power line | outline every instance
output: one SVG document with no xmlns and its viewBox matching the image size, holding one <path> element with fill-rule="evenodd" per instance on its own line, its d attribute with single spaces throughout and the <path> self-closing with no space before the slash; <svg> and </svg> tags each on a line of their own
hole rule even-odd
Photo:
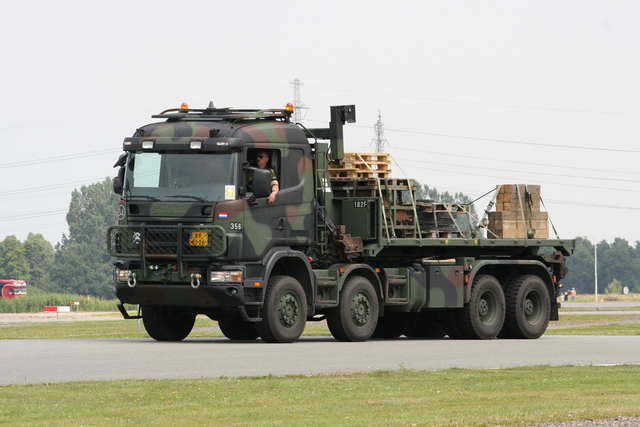
<svg viewBox="0 0 640 427">
<path fill-rule="evenodd" d="M 0 222 L 19 220 L 27 218 L 33 218 L 47 216 L 56 215 L 69 212 L 65 209 L 63 210 L 41 211 L 26 213 L 22 213 L 17 215 L 11 216 L 0 216 Z"/>
<path fill-rule="evenodd" d="M 494 142 L 498 142 L 539 146 L 544 146 L 554 148 L 565 148 L 587 150 L 612 151 L 619 152 L 640 153 L 640 150 L 608 149 L 597 147 L 578 146 L 568 145 L 563 145 L 554 143 L 550 144 L 522 141 L 510 139 L 488 138 L 447 134 L 443 133 L 433 132 L 398 129 L 386 129 L 388 130 L 403 133 L 434 136 L 472 140 Z M 353 124 L 348 127 L 354 128 L 369 129 L 368 126 Z M 324 123 L 326 121 L 318 120 L 306 119 L 311 122 Z M 563 140 L 568 140 L 561 138 L 544 138 L 542 139 Z M 592 141 L 595 142 L 604 142 L 602 141 Z M 605 143 L 611 143 L 611 141 Z"/>
<path fill-rule="evenodd" d="M 640 193 L 640 189 L 627 189 L 606 187 L 592 186 L 576 184 L 570 184 L 565 182 L 551 181 L 547 181 L 536 179 L 536 183 L 541 183 L 565 186 L 583 188 L 613 191 L 620 191 L 625 192 Z M 513 177 L 508 177 L 477 173 L 470 172 L 468 167 L 463 167 L 465 176 L 477 176 L 489 178 L 489 177 L 504 180 L 513 180 Z M 428 170 L 447 173 L 451 173 L 459 176 L 461 174 L 452 170 L 453 164 L 447 169 L 440 169 L 429 166 Z M 529 174 L 539 174 L 535 172 L 522 172 Z M 424 163 L 421 163 L 421 169 L 424 169 Z M 416 160 L 403 160 L 405 161 L 416 162 Z"/>
<path fill-rule="evenodd" d="M 555 173 L 551 174 L 544 174 L 547 175 L 551 175 L 555 177 L 560 177 L 582 179 L 593 179 L 601 181 L 614 181 L 619 182 L 640 183 L 640 180 L 628 180 L 611 178 L 607 178 L 588 176 L 584 176 L 568 175 L 562 174 Z M 483 165 L 481 170 L 488 170 L 504 172 L 524 173 L 529 174 L 538 174 L 539 176 L 540 172 L 531 172 L 523 170 L 512 170 L 501 168 L 491 168 Z M 406 162 L 416 162 L 416 160 L 398 158 L 398 160 L 402 160 Z M 468 171 L 469 166 L 459 165 L 459 164 L 455 167 L 461 167 Z M 429 167 L 430 171 L 433 168 Z M 421 162 L 423 166 L 425 164 Z M 598 188 L 597 186 L 592 188 Z"/>
<path fill-rule="evenodd" d="M 81 158 L 97 156 L 116 153 L 122 151 L 118 147 L 117 149 L 113 149 L 94 151 L 67 155 L 36 159 L 19 162 L 15 162 L 0 164 L 0 168 L 4 169 L 17 167 L 21 167 L 39 164 L 47 163 L 70 160 Z"/>
<path fill-rule="evenodd" d="M 629 210 L 640 211 L 640 207 L 636 207 L 624 206 L 617 204 L 613 205 L 597 204 L 592 203 L 578 202 L 558 200 L 546 200 L 547 202 L 559 204 L 580 206 L 600 208 L 606 208 L 618 210 Z"/>
<path fill-rule="evenodd" d="M 0 192 L 0 197 L 4 196 L 8 196 L 14 194 L 18 194 L 31 193 L 41 191 L 46 191 L 50 189 L 55 189 L 73 186 L 78 185 L 89 185 L 96 182 L 102 181 L 106 178 L 94 178 L 87 180 L 77 181 L 51 185 L 47 186 L 42 186 L 34 187 L 23 189 L 4 191 Z"/>
<path fill-rule="evenodd" d="M 157 111 L 167 108 L 165 104 L 164 106 L 156 106 L 116 112 L 109 114 L 105 114 L 81 117 L 77 117 L 47 122 L 40 122 L 36 124 L 32 123 L 26 124 L 20 124 L 8 127 L 0 128 L 0 132 L 7 132 L 17 130 L 37 128 L 52 126 L 67 123 L 73 123 L 96 120 L 104 120 L 104 119 L 130 115 L 150 111 L 150 110 Z M 281 90 L 287 86 L 279 86 L 277 87 L 267 88 L 219 97 L 216 100 L 234 98 L 249 95 L 272 92 L 272 91 Z M 192 102 L 208 102 L 210 99 L 205 100 L 201 99 L 199 100 L 195 100 Z"/>
<path fill-rule="evenodd" d="M 596 114 L 630 116 L 640 116 L 640 113 L 626 113 L 602 111 L 581 110 L 573 109 L 567 109 L 547 107 L 538 107 L 506 104 L 502 104 L 478 102 L 454 100 L 449 99 L 426 97 L 410 96 L 406 95 L 390 94 L 360 91 L 345 89 L 340 89 L 312 86 L 307 86 L 307 87 L 321 90 L 351 93 L 355 93 L 380 97 L 381 96 L 393 98 L 412 99 L 418 100 L 439 102 L 471 105 L 495 107 L 524 109 L 548 111 L 594 114 Z"/>
<path fill-rule="evenodd" d="M 561 165 L 545 163 L 528 162 L 513 160 L 505 160 L 485 157 L 460 154 L 455 154 L 426 150 L 419 150 L 407 148 L 395 147 L 393 149 L 431 154 L 454 157 L 457 158 L 467 158 L 475 160 L 486 160 L 496 162 L 501 162 L 545 167 L 556 168 L 561 168 L 569 170 L 584 170 L 592 172 L 617 173 L 636 175 L 640 175 L 640 172 L 631 172 L 616 170 L 612 170 L 588 168 L 573 166 L 569 167 L 566 165 Z"/>
<path fill-rule="evenodd" d="M 633 150 L 619 149 L 596 147 L 589 147 L 565 145 L 557 144 L 537 143 L 512 140 L 506 140 L 490 138 L 486 138 L 470 137 L 451 135 L 419 131 L 413 131 L 398 129 L 387 129 L 390 131 L 396 132 L 443 137 L 464 139 L 481 141 L 498 142 L 526 145 L 551 147 L 556 148 L 565 148 L 583 150 L 631 153 L 640 153 L 640 150 Z"/>
</svg>

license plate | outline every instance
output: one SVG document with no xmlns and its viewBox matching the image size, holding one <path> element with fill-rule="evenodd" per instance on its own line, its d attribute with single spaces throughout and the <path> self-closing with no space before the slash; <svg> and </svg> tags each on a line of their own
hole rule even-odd
<svg viewBox="0 0 640 427">
<path fill-rule="evenodd" d="M 191 246 L 208 246 L 208 233 L 206 232 L 192 232 L 190 233 L 189 244 Z"/>
</svg>

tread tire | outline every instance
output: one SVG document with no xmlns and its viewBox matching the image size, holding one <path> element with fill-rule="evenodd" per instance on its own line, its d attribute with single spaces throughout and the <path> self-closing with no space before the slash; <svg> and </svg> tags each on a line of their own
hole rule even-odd
<svg viewBox="0 0 640 427">
<path fill-rule="evenodd" d="M 255 328 L 262 340 L 271 343 L 290 343 L 296 341 L 301 335 L 305 328 L 307 313 L 307 302 L 305 293 L 300 283 L 293 277 L 283 275 L 271 277 L 268 282 L 263 306 L 261 310 L 262 321 L 255 324 Z"/>
<path fill-rule="evenodd" d="M 507 286 L 506 295 L 506 310 L 505 323 L 502 335 L 510 338 L 523 339 L 536 339 L 543 335 L 548 326 L 551 308 L 550 307 L 551 302 L 547 287 L 542 279 L 535 275 L 521 275 L 512 280 Z"/>
<path fill-rule="evenodd" d="M 191 308 L 181 307 L 153 306 L 142 305 L 142 318 L 144 326 L 148 334 L 154 339 L 158 341 L 180 341 L 187 337 L 191 331 L 195 322 L 196 314 Z"/>
<path fill-rule="evenodd" d="M 470 339 L 482 339 L 484 340 L 496 338 L 503 326 L 505 317 L 505 298 L 503 290 L 500 284 L 496 278 L 490 275 L 478 275 L 474 280 L 472 285 L 470 301 L 464 305 L 463 309 L 458 314 L 458 324 L 465 338 Z"/>
<path fill-rule="evenodd" d="M 222 333 L 229 339 L 234 340 L 256 340 L 259 336 L 254 323 L 244 321 L 240 318 L 234 318 L 232 319 L 219 320 L 218 324 Z"/>
<path fill-rule="evenodd" d="M 379 306 L 379 302 L 374 288 L 370 281 L 361 276 L 353 276 L 348 278 L 340 292 L 340 301 L 338 307 L 330 309 L 327 313 L 327 322 L 329 329 L 334 337 L 339 341 L 348 342 L 365 341 L 372 336 L 376 328 L 378 322 Z"/>
</svg>

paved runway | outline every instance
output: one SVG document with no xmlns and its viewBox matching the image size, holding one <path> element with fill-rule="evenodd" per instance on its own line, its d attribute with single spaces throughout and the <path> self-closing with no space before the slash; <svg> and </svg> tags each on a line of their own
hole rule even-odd
<svg viewBox="0 0 640 427">
<path fill-rule="evenodd" d="M 640 364 L 640 336 L 554 336 L 548 335 L 536 340 L 497 340 L 485 341 L 438 339 L 420 339 L 372 340 L 360 343 L 341 343 L 329 337 L 304 337 L 292 344 L 269 344 L 261 341 L 249 342 L 234 342 L 224 338 L 188 338 L 182 342 L 157 342 L 151 339 L 6 340 L 0 340 L 0 385 L 93 380 L 199 378 L 300 374 L 307 375 L 398 369 L 433 370 L 452 368 L 497 368 L 532 365 Z"/>
</svg>

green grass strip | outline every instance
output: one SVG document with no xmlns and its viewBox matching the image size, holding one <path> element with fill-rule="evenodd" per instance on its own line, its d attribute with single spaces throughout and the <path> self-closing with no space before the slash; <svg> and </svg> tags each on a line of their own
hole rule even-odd
<svg viewBox="0 0 640 427">
<path fill-rule="evenodd" d="M 202 379 L 198 380 L 143 380 L 7 386 L 0 387 L 0 396 L 3 404 L 0 410 L 0 424 L 16 426 L 37 425 L 148 425 L 292 426 L 486 426 L 573 420 L 598 419 L 619 416 L 639 416 L 640 408 L 640 384 L 637 366 L 620 366 L 558 367 L 536 366 L 532 367 L 492 370 L 453 369 L 438 371 L 383 371 L 345 375 Z"/>
</svg>

